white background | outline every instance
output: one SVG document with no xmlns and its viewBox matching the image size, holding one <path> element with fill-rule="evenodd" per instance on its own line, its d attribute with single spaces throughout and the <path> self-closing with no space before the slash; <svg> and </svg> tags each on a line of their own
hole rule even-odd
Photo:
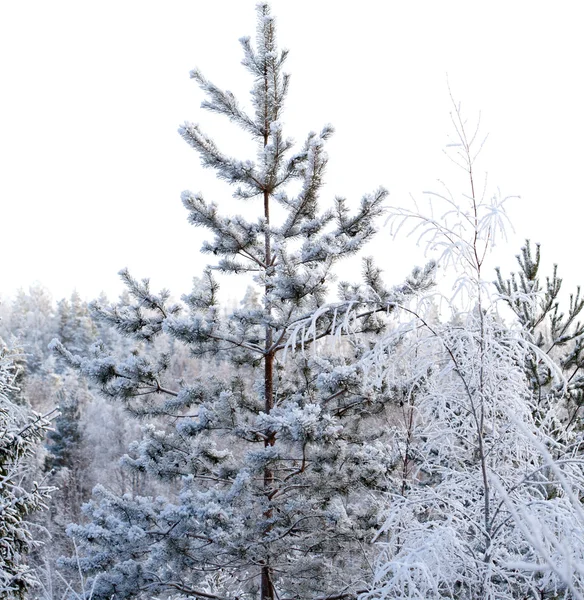
<svg viewBox="0 0 584 600">
<path fill-rule="evenodd" d="M 155 288 L 168 287 L 176 296 L 189 291 L 192 277 L 200 273 L 207 259 L 198 253 L 204 233 L 189 226 L 179 197 L 182 190 L 200 191 L 230 212 L 252 212 L 253 206 L 235 206 L 228 188 L 215 182 L 213 173 L 201 170 L 197 154 L 180 139 L 176 128 L 185 120 L 201 123 L 227 153 L 247 158 L 244 138 L 216 117 L 198 109 L 203 96 L 187 73 L 197 65 L 209 79 L 245 100 L 251 83 L 242 65 L 238 37 L 255 34 L 254 2 L 246 0 L 134 0 L 66 1 L 24 0 L 0 3 L 0 297 L 40 281 L 58 299 L 77 289 L 88 300 L 103 290 L 112 297 L 122 290 L 116 273 L 126 265 L 137 278 L 150 277 Z M 359 1 L 276 0 L 271 4 L 278 21 L 280 46 L 291 49 L 287 67 L 292 76 L 284 130 L 301 143 L 306 133 L 330 121 L 337 131 L 328 148 L 330 160 L 323 202 L 342 194 L 356 203 L 362 194 L 384 184 L 391 192 L 390 203 L 411 206 L 410 194 L 419 199 L 423 190 L 439 189 L 438 179 L 457 183 L 459 177 L 442 154 L 450 132 L 448 83 L 472 123 L 482 113 L 482 131 L 490 136 L 478 167 L 487 171 L 491 188 L 522 196 L 508 205 L 515 230 L 507 246 L 497 248 L 491 262 L 510 268 L 524 238 L 542 242 L 547 265 L 556 262 L 570 287 L 584 280 L 581 262 L 582 171 L 584 163 L 583 70 L 584 42 L 577 2 Z M 384 229 L 369 251 L 377 255 L 391 283 L 396 283 L 421 258 L 412 241 L 392 242 Z M 358 277 L 358 262 L 352 261 L 353 274 Z"/>
</svg>

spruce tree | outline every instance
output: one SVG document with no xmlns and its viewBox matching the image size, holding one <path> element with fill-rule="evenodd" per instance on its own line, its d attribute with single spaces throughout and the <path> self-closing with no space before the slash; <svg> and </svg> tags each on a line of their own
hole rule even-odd
<svg viewBox="0 0 584 600">
<path fill-rule="evenodd" d="M 44 466 L 45 470 L 58 470 L 64 468 L 74 470 L 78 466 L 79 458 L 78 458 L 82 435 L 79 428 L 80 414 L 79 398 L 75 393 L 69 394 L 62 388 L 58 391 L 59 409 L 59 414 L 55 419 L 53 427 L 47 436 L 47 453 Z"/>
<path fill-rule="evenodd" d="M 335 264 L 360 250 L 373 235 L 386 193 L 384 188 L 363 196 L 354 214 L 345 198 L 336 198 L 330 209 L 318 209 L 327 159 L 323 146 L 333 132 L 330 126 L 309 135 L 298 150 L 283 132 L 282 113 L 290 79 L 282 70 L 288 52 L 277 49 L 274 20 L 267 4 L 258 4 L 257 47 L 243 37 L 243 64 L 253 77 L 250 114 L 231 92 L 219 89 L 195 69 L 190 75 L 207 95 L 201 107 L 224 116 L 248 133 L 258 146 L 255 160 L 238 160 L 222 152 L 197 124 L 185 123 L 178 132 L 197 151 L 204 166 L 214 170 L 218 178 L 236 187 L 234 194 L 249 215 L 260 204 L 257 218 L 220 214 L 219 205 L 187 190 L 182 196 L 191 223 L 214 234 L 201 250 L 219 259 L 196 280 L 193 292 L 183 298 L 184 306 L 170 303 L 168 292 L 152 293 L 148 280 L 139 281 L 122 271 L 131 301 L 109 306 L 95 303 L 94 312 L 148 349 L 161 332 L 187 345 L 194 356 L 216 361 L 204 376 L 189 382 L 174 381 L 166 374 L 170 356 L 137 351 L 121 363 L 97 348 L 95 356 L 80 359 L 55 342 L 56 351 L 100 385 L 104 394 L 124 402 L 129 411 L 153 420 L 124 462 L 132 468 L 169 483 L 169 498 L 120 497 L 100 487 L 85 510 L 90 523 L 71 527 L 71 533 L 84 547 L 83 568 L 96 575 L 94 598 L 125 598 L 174 591 L 194 598 L 354 598 L 370 575 L 371 540 L 380 523 L 379 502 L 395 460 L 383 442 L 390 392 L 371 396 L 362 389 L 362 373 L 353 362 L 370 344 L 368 336 L 382 331 L 393 303 L 431 285 L 432 267 L 417 269 L 404 285 L 388 291 L 371 259 L 365 260 L 363 285 L 340 284 L 338 303 L 327 304 Z M 218 283 L 213 273 L 253 275 L 258 294 L 247 293 L 244 305 L 226 315 L 218 301 Z M 309 350 L 325 337 L 348 332 L 362 334 L 316 353 Z"/>
<path fill-rule="evenodd" d="M 29 411 L 13 402 L 11 397 L 17 390 L 14 385 L 16 369 L 13 357 L 5 347 L 0 346 L 0 598 L 23 598 L 25 593 L 36 580 L 27 563 L 27 557 L 35 544 L 27 519 L 32 512 L 44 508 L 51 489 L 33 482 L 29 485 L 26 479 L 26 461 L 38 448 L 49 424 L 46 419 Z"/>
</svg>

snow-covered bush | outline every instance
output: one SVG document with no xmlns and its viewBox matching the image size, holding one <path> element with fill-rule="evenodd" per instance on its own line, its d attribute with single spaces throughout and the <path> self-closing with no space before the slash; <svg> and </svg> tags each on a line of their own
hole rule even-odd
<svg viewBox="0 0 584 600">
<path fill-rule="evenodd" d="M 519 314 L 536 314 L 542 297 L 531 290 L 498 298 L 483 275 L 484 259 L 505 219 L 502 203 L 498 196 L 488 199 L 475 193 L 473 140 L 468 140 L 459 106 L 452 116 L 458 135 L 455 160 L 467 172 L 471 187 L 459 203 L 448 193 L 434 198 L 434 210 L 427 214 L 401 209 L 391 211 L 394 226 L 412 224 L 430 250 L 441 250 L 440 263 L 456 268 L 458 289 L 464 292 L 464 302 L 459 297 L 452 317 L 444 322 L 426 320 L 421 305 L 402 304 L 395 312 L 398 317 L 394 332 L 380 340 L 362 361 L 374 391 L 389 387 L 403 390 L 401 413 L 392 425 L 394 443 L 400 454 L 402 468 L 394 473 L 392 491 L 388 496 L 386 520 L 377 537 L 380 550 L 373 587 L 362 599 L 422 599 L 455 598 L 466 599 L 581 598 L 584 593 L 584 539 L 583 532 L 584 462 L 581 455 L 581 438 L 558 428 L 568 386 L 561 369 L 544 350 L 524 321 L 506 326 L 498 313 L 498 303 L 521 299 Z M 532 378 L 535 363 L 538 374 L 546 373 L 546 386 Z M 399 352 L 388 357 L 387 348 L 394 343 L 399 338 Z M 506 291 L 500 276 L 498 292 Z"/>
</svg>

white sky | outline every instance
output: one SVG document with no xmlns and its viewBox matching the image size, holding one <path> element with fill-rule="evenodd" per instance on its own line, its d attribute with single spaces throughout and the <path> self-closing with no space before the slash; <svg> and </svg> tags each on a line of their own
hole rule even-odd
<svg viewBox="0 0 584 600">
<path fill-rule="evenodd" d="M 235 208 L 228 189 L 216 183 L 212 172 L 201 170 L 197 154 L 178 137 L 177 128 L 184 120 L 200 122 L 228 154 L 239 154 L 241 135 L 198 108 L 203 95 L 187 73 L 197 65 L 210 80 L 246 99 L 251 82 L 242 66 L 238 37 L 255 34 L 254 0 L 102 0 L 98 1 L 22 0 L 0 3 L 0 242 L 0 297 L 40 281 L 59 299 L 76 289 L 88 300 L 103 290 L 113 297 L 122 290 L 116 273 L 127 265 L 135 277 L 150 277 L 155 288 L 168 287 L 176 296 L 189 291 L 192 277 L 200 274 L 207 259 L 198 254 L 204 233 L 189 226 L 179 197 L 182 190 L 200 191 L 230 211 L 250 211 L 250 207 Z M 479 165 L 489 172 L 489 182 L 506 194 L 522 195 L 509 206 L 517 235 L 492 260 L 510 266 L 525 236 L 542 243 L 548 264 L 557 260 L 568 284 L 584 282 L 579 253 L 583 196 L 580 181 L 584 163 L 583 70 L 584 46 L 578 2 L 496 1 L 485 2 L 362 0 L 358 3 L 309 0 L 273 0 L 281 46 L 291 49 L 287 69 L 292 75 L 284 132 L 301 142 L 308 131 L 332 122 L 337 131 L 328 148 L 330 160 L 323 202 L 340 194 L 355 201 L 381 184 L 391 191 L 391 204 L 408 204 L 424 190 L 438 188 L 436 180 L 456 177 L 441 151 L 450 132 L 447 81 L 469 117 L 474 119 L 480 110 L 489 141 Z M 395 244 L 383 230 L 372 249 L 394 284 L 420 260 L 410 243 Z"/>
</svg>

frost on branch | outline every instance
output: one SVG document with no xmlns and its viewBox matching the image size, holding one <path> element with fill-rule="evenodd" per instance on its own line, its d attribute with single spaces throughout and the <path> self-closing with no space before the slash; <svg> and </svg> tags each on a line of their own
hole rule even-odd
<svg viewBox="0 0 584 600">
<path fill-rule="evenodd" d="M 388 368 L 382 343 L 367 358 L 370 379 L 381 385 L 409 390 L 393 434 L 401 456 L 401 476 L 394 479 L 387 519 L 377 539 L 382 549 L 372 598 L 436 598 L 452 596 L 463 598 L 523 598 L 533 593 L 552 594 L 571 586 L 582 591 L 580 575 L 564 568 L 566 561 L 572 565 L 583 559 L 584 545 L 574 529 L 580 521 L 581 508 L 570 500 L 574 489 L 582 490 L 584 461 L 573 456 L 576 449 L 562 446 L 533 420 L 534 406 L 522 360 L 531 349 L 520 337 L 502 326 L 492 316 L 479 317 L 475 311 L 458 322 L 411 330 L 407 337 L 401 336 L 402 361 Z M 566 475 L 567 487 L 549 467 L 541 449 L 551 446 L 560 457 L 555 464 Z"/>
<path fill-rule="evenodd" d="M 0 346 L 0 598 L 23 598 L 25 593 L 37 580 L 27 564 L 27 556 L 36 545 L 27 518 L 32 512 L 44 509 L 52 489 L 34 482 L 27 481 L 27 470 L 26 461 L 37 449 L 49 426 L 48 420 L 40 415 L 28 411 L 14 403 L 11 398 L 17 391 L 14 382 L 16 371 L 13 357 L 5 347 Z"/>
<path fill-rule="evenodd" d="M 374 584 L 363 599 L 427 598 L 502 599 L 584 597 L 584 542 L 581 535 L 584 468 L 579 439 L 570 434 L 570 425 L 560 428 L 568 388 L 561 361 L 555 361 L 537 332 L 557 285 L 548 283 L 547 297 L 537 290 L 536 268 L 528 246 L 523 251 L 522 274 L 505 282 L 499 274 L 497 289 L 501 299 L 513 308 L 519 321 L 511 327 L 503 325 L 490 285 L 484 280 L 483 262 L 503 219 L 491 202 L 475 194 L 473 167 L 476 154 L 464 128 L 459 107 L 455 107 L 454 123 L 459 137 L 459 163 L 468 175 L 470 186 L 463 209 L 450 197 L 438 196 L 447 206 L 442 217 L 399 209 L 391 214 L 398 226 L 410 224 L 431 251 L 439 250 L 441 262 L 457 268 L 457 285 L 468 293 L 452 307 L 453 317 L 444 323 L 427 317 L 417 306 L 402 304 L 394 313 L 400 318 L 393 331 L 381 338 L 360 362 L 373 391 L 392 388 L 402 391 L 401 416 L 393 423 L 391 434 L 400 459 L 387 500 L 386 520 L 377 537 L 380 550 Z M 564 332 L 578 333 L 579 327 L 571 325 L 580 308 L 576 297 L 571 304 L 571 318 L 557 320 Z"/>
</svg>

